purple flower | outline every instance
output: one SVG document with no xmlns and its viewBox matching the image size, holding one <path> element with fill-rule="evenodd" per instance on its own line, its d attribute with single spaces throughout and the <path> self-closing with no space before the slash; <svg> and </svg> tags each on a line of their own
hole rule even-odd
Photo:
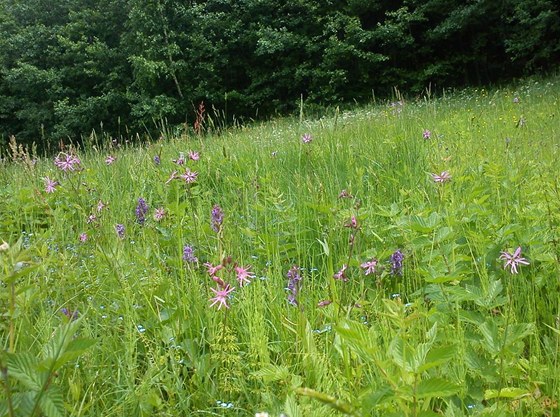
<svg viewBox="0 0 560 417">
<path fill-rule="evenodd" d="M 56 189 L 56 188 L 59 184 L 57 181 L 53 180 L 52 180 L 48 177 L 44 177 L 43 179 L 45 182 L 45 192 L 48 193 L 53 193 Z"/>
<path fill-rule="evenodd" d="M 79 158 L 73 154 L 68 154 L 60 152 L 56 157 L 54 161 L 55 165 L 61 170 L 65 172 L 79 170 L 81 162 Z"/>
<path fill-rule="evenodd" d="M 219 233 L 220 232 L 223 221 L 223 215 L 224 217 L 223 211 L 220 206 L 216 204 L 216 205 L 213 206 L 211 213 L 211 226 L 213 230 L 217 233 Z"/>
<path fill-rule="evenodd" d="M 404 254 L 399 250 L 401 249 L 397 249 L 391 256 L 390 258 L 391 268 L 391 274 L 393 275 L 397 275 L 401 276 L 402 274 L 402 267 L 403 267 L 402 263 L 404 259 Z"/>
<path fill-rule="evenodd" d="M 105 160 L 106 165 L 110 165 L 114 162 L 115 162 L 116 159 L 117 158 L 111 155 L 108 155 Z"/>
<path fill-rule="evenodd" d="M 235 287 L 230 287 L 228 283 L 225 288 L 220 288 L 216 289 L 212 288 L 210 289 L 215 293 L 214 297 L 210 299 L 211 302 L 210 307 L 218 304 L 218 311 L 221 307 L 230 308 L 227 304 L 227 299 L 230 293 L 235 290 Z"/>
<path fill-rule="evenodd" d="M 185 245 L 183 248 L 183 255 L 182 259 L 186 262 L 192 263 L 196 263 L 198 262 L 198 258 L 194 256 L 194 251 L 193 247 L 189 245 Z"/>
<path fill-rule="evenodd" d="M 373 258 L 369 261 L 365 262 L 360 265 L 364 270 L 365 275 L 374 274 L 376 273 L 376 269 L 378 264 L 378 260 L 374 258 Z"/>
<path fill-rule="evenodd" d="M 431 175 L 435 183 L 443 183 L 447 182 L 451 180 L 451 176 L 448 171 L 443 171 L 440 175 L 432 173 Z"/>
<path fill-rule="evenodd" d="M 426 141 L 427 140 L 431 138 L 431 131 L 426 129 L 423 132 L 423 137 Z"/>
<path fill-rule="evenodd" d="M 302 278 L 299 272 L 300 268 L 294 265 L 287 273 L 286 275 L 288 279 L 288 283 L 287 287 L 288 293 L 287 300 L 291 305 L 298 306 L 297 296 L 301 285 Z"/>
<path fill-rule="evenodd" d="M 185 157 L 183 152 L 180 152 L 179 157 L 178 159 L 172 161 L 178 165 L 183 165 L 185 162 Z"/>
<path fill-rule="evenodd" d="M 106 206 L 106 204 L 101 201 L 103 200 L 99 200 L 97 204 L 97 211 L 98 213 L 102 211 Z"/>
<path fill-rule="evenodd" d="M 504 265 L 504 269 L 510 266 L 510 272 L 517 275 L 518 271 L 517 269 L 518 265 L 529 265 L 529 262 L 525 258 L 521 257 L 521 247 L 518 247 L 513 254 L 505 251 L 501 251 L 501 256 L 498 258 L 505 261 Z"/>
<path fill-rule="evenodd" d="M 79 235 L 79 240 L 82 242 L 86 242 L 88 238 L 88 237 L 87 233 L 84 232 Z"/>
<path fill-rule="evenodd" d="M 115 230 L 117 234 L 117 235 L 120 239 L 124 239 L 125 235 L 125 226 L 122 224 L 116 224 L 115 226 Z"/>
<path fill-rule="evenodd" d="M 344 198 L 353 198 L 353 196 L 345 189 L 344 189 L 339 193 L 338 197 L 339 199 Z"/>
<path fill-rule="evenodd" d="M 161 160 L 159 155 L 155 155 L 153 158 L 153 161 L 155 165 L 159 165 L 161 164 Z"/>
<path fill-rule="evenodd" d="M 138 200 L 137 205 L 135 211 L 135 215 L 138 223 L 143 225 L 145 223 L 147 212 L 148 214 L 149 208 L 145 200 L 141 197 Z"/>
<path fill-rule="evenodd" d="M 60 310 L 62 314 L 63 314 L 71 321 L 77 320 L 78 316 L 79 316 L 79 312 L 78 310 L 74 311 L 72 311 L 66 308 L 63 308 Z"/>
<path fill-rule="evenodd" d="M 343 280 L 341 281 L 346 282 L 348 281 L 348 277 L 346 275 L 346 271 L 348 267 L 345 263 L 340 270 L 332 276 L 336 280 Z"/>
<path fill-rule="evenodd" d="M 310 143 L 313 139 L 313 138 L 308 132 L 301 137 L 302 142 L 306 144 Z"/>
</svg>

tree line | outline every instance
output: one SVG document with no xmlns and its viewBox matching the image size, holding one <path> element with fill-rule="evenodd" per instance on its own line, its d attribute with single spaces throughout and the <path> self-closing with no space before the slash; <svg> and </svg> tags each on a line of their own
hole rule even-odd
<svg viewBox="0 0 560 417">
<path fill-rule="evenodd" d="M 560 5 L 552 0 L 147 0 L 0 0 L 0 144 L 14 134 L 20 143 L 36 142 L 44 146 L 69 138 L 75 140 L 94 130 L 116 138 L 153 130 L 162 120 L 181 129 L 192 128 L 202 101 L 207 109 L 217 109 L 224 119 L 265 117 L 294 111 L 301 97 L 307 103 L 323 106 L 371 100 L 372 93 L 385 96 L 395 87 L 415 94 L 429 85 L 450 87 L 485 84 L 554 69 L 560 59 Z"/>
</svg>

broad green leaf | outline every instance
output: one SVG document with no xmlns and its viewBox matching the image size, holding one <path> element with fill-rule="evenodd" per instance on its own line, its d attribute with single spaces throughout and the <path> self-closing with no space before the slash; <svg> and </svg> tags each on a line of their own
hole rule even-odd
<svg viewBox="0 0 560 417">
<path fill-rule="evenodd" d="M 418 368 L 418 372 L 420 373 L 432 368 L 438 366 L 451 360 L 455 358 L 457 354 L 457 348 L 454 344 L 450 346 L 447 346 L 435 348 L 430 351 L 426 357 L 424 363 Z"/>
<path fill-rule="evenodd" d="M 500 337 L 498 328 L 495 322 L 491 320 L 489 320 L 478 326 L 483 338 L 481 342 L 482 345 L 491 355 L 496 356 L 500 351 L 502 346 L 502 342 Z"/>
<path fill-rule="evenodd" d="M 290 373 L 289 369 L 285 366 L 279 366 L 270 364 L 258 370 L 253 372 L 252 375 L 258 378 L 262 378 L 264 382 L 269 382 L 285 380 L 290 377 Z"/>
<path fill-rule="evenodd" d="M 41 409 L 47 417 L 64 417 L 65 415 L 64 402 L 62 393 L 58 389 L 53 386 L 51 386 L 47 391 L 43 392 L 40 398 L 39 404 Z"/>
<path fill-rule="evenodd" d="M 527 336 L 533 333 L 534 329 L 534 325 L 529 323 L 519 323 L 517 324 L 510 324 L 506 331 L 506 341 L 505 345 L 510 346 L 516 342 L 521 340 Z"/>
<path fill-rule="evenodd" d="M 81 338 L 72 340 L 66 347 L 64 351 L 60 354 L 58 358 L 54 359 L 48 359 L 40 363 L 46 369 L 51 369 L 55 370 L 59 369 L 67 363 L 76 359 L 81 355 L 88 349 L 96 343 L 95 340 L 89 339 Z"/>
<path fill-rule="evenodd" d="M 299 407 L 297 403 L 294 395 L 288 395 L 286 399 L 284 407 L 285 409 L 286 414 L 291 417 L 303 417 L 303 416 Z"/>
<path fill-rule="evenodd" d="M 484 397 L 486 400 L 498 398 L 509 398 L 516 399 L 533 395 L 531 392 L 525 389 L 513 387 L 507 387 L 499 390 L 495 390 L 491 389 L 485 391 Z"/>
<path fill-rule="evenodd" d="M 38 362 L 35 357 L 28 353 L 7 353 L 8 376 L 14 378 L 23 384 L 27 388 L 31 390 L 38 391 L 42 389 L 44 378 L 43 373 L 40 372 L 38 368 Z"/>
<path fill-rule="evenodd" d="M 416 397 L 419 399 L 439 397 L 445 397 L 453 395 L 460 391 L 460 386 L 454 384 L 449 381 L 442 378 L 429 378 L 431 379 L 422 380 L 418 385 L 416 389 Z"/>
</svg>

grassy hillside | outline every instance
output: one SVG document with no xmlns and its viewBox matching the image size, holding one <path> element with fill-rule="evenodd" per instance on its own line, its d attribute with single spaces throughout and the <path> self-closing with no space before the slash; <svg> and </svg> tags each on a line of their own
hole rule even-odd
<svg viewBox="0 0 560 417">
<path fill-rule="evenodd" d="M 402 100 L 310 121 L 285 120 L 198 137 L 165 138 L 140 148 L 114 142 L 103 148 L 67 149 L 55 159 L 33 160 L 25 151 L 4 160 L 0 171 L 1 355 L 0 416 L 32 415 L 61 416 L 251 416 L 258 412 L 292 417 L 349 414 L 360 416 L 547 416 L 558 415 L 560 342 L 560 167 L 560 80 L 552 79 L 494 91 L 465 91 L 443 99 Z"/>
</svg>

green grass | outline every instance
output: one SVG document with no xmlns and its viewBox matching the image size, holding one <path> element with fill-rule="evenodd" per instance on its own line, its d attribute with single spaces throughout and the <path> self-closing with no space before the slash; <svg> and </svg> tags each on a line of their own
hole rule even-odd
<svg viewBox="0 0 560 417">
<path fill-rule="evenodd" d="M 56 168 L 51 157 L 32 162 L 27 154 L 3 164 L 0 173 L 0 244 L 5 241 L 1 262 L 0 334 L 2 338 L 0 415 L 145 416 L 250 416 L 262 410 L 276 416 L 331 416 L 342 412 L 359 416 L 549 416 L 558 414 L 560 360 L 560 202 L 558 162 L 560 158 L 559 79 L 526 82 L 510 89 L 461 91 L 443 99 L 425 98 L 394 105 L 376 105 L 316 120 L 282 119 L 207 136 L 170 138 L 142 146 L 115 145 L 77 150 L 83 171 L 65 173 Z M 203 264 L 224 265 L 218 276 L 235 287 L 227 310 L 209 306 L 216 287 Z M 200 160 L 184 164 L 199 174 L 195 183 L 167 179 L 186 170 L 172 161 L 190 150 L 200 151 Z M 513 252 L 519 246 L 530 265 L 521 265 L 517 275 L 502 267 L 501 251 Z M 296 265 L 302 278 L 296 306 L 287 302 L 288 271 Z M 250 285 L 238 286 L 234 266 L 249 266 L 255 275 Z M 404 254 L 402 275 L 391 275 L 390 256 L 399 248 Z M 221 206 L 225 216 L 218 234 L 210 226 L 213 205 Z M 136 222 L 135 209 L 140 196 L 150 205 L 145 224 Z M 359 265 L 373 258 L 378 259 L 377 273 L 366 275 Z M 192 245 L 198 263 L 183 261 L 183 246 Z M 430 174 L 449 171 L 452 180 L 438 185 Z M 60 182 L 54 193 L 45 193 L 44 176 Z M 160 222 L 153 218 L 155 208 L 165 208 L 166 215 Z M 79 321 L 68 319 L 60 310 L 78 311 Z M 332 278 L 345 264 L 347 281 Z M 122 240 L 114 230 L 118 223 L 126 228 Z M 301 136 L 310 132 L 312 143 L 302 143 Z M 108 154 L 117 158 L 110 166 L 104 162 Z M 347 227 L 354 215 L 358 228 Z M 431 130 L 431 139 L 422 138 L 425 129 Z M 107 206 L 97 212 L 99 200 Z"/>
</svg>

